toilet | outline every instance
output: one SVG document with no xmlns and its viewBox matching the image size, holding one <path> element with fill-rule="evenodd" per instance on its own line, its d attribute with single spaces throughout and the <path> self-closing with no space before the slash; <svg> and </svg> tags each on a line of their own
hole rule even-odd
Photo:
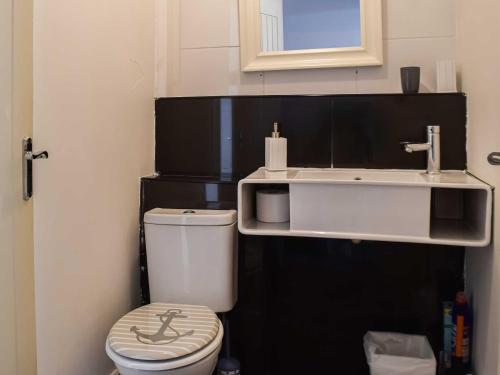
<svg viewBox="0 0 500 375">
<path fill-rule="evenodd" d="M 210 375 L 215 368 L 224 336 L 223 326 L 216 314 L 226 312 L 233 308 L 237 299 L 237 213 L 233 210 L 205 210 L 163 209 L 157 208 L 145 213 L 144 219 L 149 286 L 151 303 L 130 312 L 117 321 L 111 329 L 106 342 L 106 352 L 121 375 Z"/>
</svg>

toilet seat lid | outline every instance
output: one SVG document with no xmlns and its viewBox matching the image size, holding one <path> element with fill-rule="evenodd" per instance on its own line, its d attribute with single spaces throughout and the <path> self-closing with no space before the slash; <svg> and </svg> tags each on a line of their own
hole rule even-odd
<svg viewBox="0 0 500 375">
<path fill-rule="evenodd" d="M 136 309 L 122 317 L 112 328 L 108 337 L 108 344 L 114 352 L 122 356 L 139 360 L 162 361 L 171 360 L 190 355 L 204 348 L 214 340 L 220 328 L 217 316 L 210 308 L 203 306 L 159 303 L 154 303 Z"/>
</svg>

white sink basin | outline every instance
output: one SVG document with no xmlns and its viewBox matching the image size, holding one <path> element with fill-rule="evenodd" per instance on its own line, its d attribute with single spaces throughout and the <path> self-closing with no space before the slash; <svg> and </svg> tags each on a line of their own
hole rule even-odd
<svg viewBox="0 0 500 375">
<path fill-rule="evenodd" d="M 302 170 L 298 171 L 293 180 L 313 180 L 317 182 L 321 180 L 328 181 L 349 181 L 372 182 L 401 183 L 426 183 L 425 172 L 415 171 L 407 171 L 385 170 L 376 171 L 372 170 L 349 170 L 329 169 L 327 170 Z"/>
<path fill-rule="evenodd" d="M 291 230 L 319 231 L 324 232 L 332 231 L 347 233 L 357 233 L 415 237 L 424 236 L 429 232 L 431 189 L 424 186 L 425 180 L 419 173 L 397 172 L 353 172 L 326 171 L 322 172 L 303 173 L 308 183 L 299 183 L 300 177 L 293 180 L 298 183 L 290 184 L 290 209 L 291 215 L 290 226 Z"/>
<path fill-rule="evenodd" d="M 449 170 L 437 175 L 430 175 L 422 170 L 385 170 L 365 169 L 305 168 L 290 168 L 286 171 L 270 172 L 263 168 L 260 169 L 248 176 L 244 181 L 258 181 L 272 183 L 335 183 L 389 185 L 399 185 L 460 188 L 477 188 L 489 186 L 464 171 L 459 171 Z"/>
<path fill-rule="evenodd" d="M 438 175 L 430 175 L 421 170 L 389 170 L 290 168 L 286 171 L 270 172 L 262 168 L 239 182 L 238 197 L 240 231 L 245 234 L 339 238 L 444 244 L 466 246 L 485 246 L 490 243 L 491 231 L 492 187 L 463 171 L 444 171 Z M 259 223 L 255 218 L 255 192 L 265 184 L 281 185 L 290 192 L 290 222 L 278 224 Z"/>
</svg>

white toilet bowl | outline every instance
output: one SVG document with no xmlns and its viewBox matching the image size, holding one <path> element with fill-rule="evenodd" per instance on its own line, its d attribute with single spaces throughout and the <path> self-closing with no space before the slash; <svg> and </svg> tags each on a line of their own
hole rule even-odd
<svg viewBox="0 0 500 375">
<path fill-rule="evenodd" d="M 215 314 L 209 308 L 202 306 L 153 303 L 142 307 L 127 314 L 116 323 L 111 330 L 106 341 L 106 352 L 115 365 L 121 375 L 211 375 L 215 368 L 222 343 L 223 333 L 223 326 Z"/>
</svg>

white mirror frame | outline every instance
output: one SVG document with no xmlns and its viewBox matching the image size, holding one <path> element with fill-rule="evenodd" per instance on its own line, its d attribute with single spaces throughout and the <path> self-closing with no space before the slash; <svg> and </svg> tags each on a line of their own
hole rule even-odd
<svg viewBox="0 0 500 375">
<path fill-rule="evenodd" d="M 360 0 L 361 28 L 361 47 L 334 48 L 271 52 L 262 52 L 261 39 L 260 0 L 239 0 L 241 69 L 246 72 L 280 70 L 307 69 L 342 67 L 378 66 L 383 64 L 382 8 L 382 0 Z"/>
</svg>

